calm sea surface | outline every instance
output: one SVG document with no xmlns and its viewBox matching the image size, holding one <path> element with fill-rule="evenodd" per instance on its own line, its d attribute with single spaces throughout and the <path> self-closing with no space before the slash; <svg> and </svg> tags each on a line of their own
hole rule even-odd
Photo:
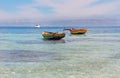
<svg viewBox="0 0 120 78">
<path fill-rule="evenodd" d="M 120 26 L 109 26 L 107 27 L 88 27 L 88 32 L 84 35 L 71 35 L 69 31 L 63 31 L 63 27 L 43 27 L 39 28 L 29 27 L 0 27 L 0 78 L 120 78 Z M 64 32 L 66 33 L 66 37 L 60 40 L 53 41 L 51 40 L 44 40 L 41 34 L 43 31 L 60 32 Z M 79 28 L 81 27 L 76 27 Z"/>
</svg>

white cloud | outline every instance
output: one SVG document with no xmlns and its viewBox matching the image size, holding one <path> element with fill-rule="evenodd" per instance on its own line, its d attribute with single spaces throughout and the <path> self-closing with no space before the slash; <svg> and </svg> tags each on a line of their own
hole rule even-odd
<svg viewBox="0 0 120 78">
<path fill-rule="evenodd" d="M 106 3 L 90 6 L 93 3 L 99 0 L 86 0 L 88 1 L 82 0 L 33 0 L 33 3 L 32 4 L 28 4 L 19 6 L 15 6 L 19 9 L 16 12 L 10 13 L 6 11 L 2 10 L 0 10 L 0 18 L 1 16 L 0 20 L 2 21 L 3 20 L 13 20 L 26 19 L 35 21 L 39 20 L 41 21 L 46 20 L 63 19 L 78 19 L 87 18 L 91 18 L 95 16 L 105 16 L 114 14 L 118 14 L 119 7 L 119 3 L 120 1 L 116 0 Z M 39 7 L 43 7 L 41 6 L 45 6 L 53 8 L 53 13 L 47 15 L 42 13 L 39 9 Z"/>
<path fill-rule="evenodd" d="M 11 14 L 7 13 L 6 11 L 0 10 L 0 20 L 4 20 L 9 19 L 11 18 Z"/>
<path fill-rule="evenodd" d="M 57 3 L 57 0 L 35 0 L 35 2 L 41 6 L 41 5 L 44 6 L 48 6 L 53 8 L 54 10 L 54 15 L 51 16 L 55 18 L 64 18 L 62 19 L 66 18 L 70 19 L 71 18 L 87 18 L 95 16 L 100 16 L 104 15 L 104 16 L 108 14 L 108 15 L 110 14 L 114 14 L 114 13 L 116 9 L 118 10 L 119 1 L 117 0 L 112 1 L 107 3 L 107 2 L 105 3 L 92 6 L 90 6 L 91 4 L 97 1 L 100 1 L 98 0 L 86 0 L 88 1 L 80 0 L 66 0 L 59 2 L 59 0 L 58 1 Z"/>
</svg>

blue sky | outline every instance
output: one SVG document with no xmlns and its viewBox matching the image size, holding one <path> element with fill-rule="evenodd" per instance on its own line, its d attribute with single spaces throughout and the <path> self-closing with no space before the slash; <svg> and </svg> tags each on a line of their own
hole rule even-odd
<svg viewBox="0 0 120 78">
<path fill-rule="evenodd" d="M 27 25 L 31 25 L 31 26 L 37 23 L 39 23 L 43 25 L 82 25 L 96 25 L 96 21 L 99 24 L 103 25 L 104 24 L 109 25 L 113 24 L 120 25 L 119 19 L 120 17 L 120 8 L 119 10 L 120 4 L 120 0 L 1 0 L 0 5 L 0 26 L 5 25 L 20 25 L 22 26 Z M 91 22 L 93 23 L 90 23 Z"/>
</svg>

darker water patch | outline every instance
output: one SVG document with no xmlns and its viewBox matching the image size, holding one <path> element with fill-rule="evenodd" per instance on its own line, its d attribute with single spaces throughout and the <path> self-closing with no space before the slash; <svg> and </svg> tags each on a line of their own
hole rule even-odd
<svg viewBox="0 0 120 78">
<path fill-rule="evenodd" d="M 30 50 L 0 50 L 0 61 L 3 62 L 33 62 L 46 61 L 50 61 L 50 59 L 53 55 L 54 56 L 55 53 L 47 52 L 38 51 Z"/>
<path fill-rule="evenodd" d="M 56 44 L 65 43 L 65 40 L 64 39 L 58 40 L 47 40 L 42 39 L 38 40 L 32 40 L 20 41 L 16 41 L 16 43 L 23 44 Z"/>
<path fill-rule="evenodd" d="M 44 44 L 45 43 L 52 44 L 65 43 L 65 40 L 64 39 L 56 40 L 45 40 L 43 39 Z"/>
<path fill-rule="evenodd" d="M 111 42 L 109 43 L 114 42 L 120 42 L 120 40 L 118 39 L 102 39 L 96 38 L 98 39 L 94 38 L 89 38 L 85 37 L 87 38 L 83 37 L 79 37 L 81 38 L 76 38 L 66 39 L 66 42 L 79 42 L 86 41 L 99 42 Z"/>
<path fill-rule="evenodd" d="M 115 59 L 120 59 L 120 53 L 119 53 L 115 54 L 115 55 L 110 57 L 110 58 Z"/>
<path fill-rule="evenodd" d="M 120 42 L 120 40 L 116 39 L 101 39 L 89 38 L 88 41 L 92 41 L 101 42 Z"/>
<path fill-rule="evenodd" d="M 23 44 L 40 44 L 44 43 L 40 40 L 25 40 L 23 41 L 16 41 L 16 43 Z"/>
<path fill-rule="evenodd" d="M 13 41 L 15 40 L 9 39 L 0 39 L 0 41 Z"/>
</svg>

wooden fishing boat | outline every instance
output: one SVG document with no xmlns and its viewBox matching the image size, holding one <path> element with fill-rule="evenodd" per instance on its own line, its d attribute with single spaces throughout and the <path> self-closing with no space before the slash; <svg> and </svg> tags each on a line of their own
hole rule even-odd
<svg viewBox="0 0 120 78">
<path fill-rule="evenodd" d="M 65 33 L 52 32 L 49 32 L 45 31 L 41 33 L 43 34 L 41 35 L 45 38 L 43 39 L 52 40 L 59 40 L 65 37 Z"/>
<path fill-rule="evenodd" d="M 78 29 L 72 28 L 64 28 L 64 30 L 69 30 L 71 34 L 85 34 L 87 32 L 87 28 L 82 28 Z"/>
</svg>

